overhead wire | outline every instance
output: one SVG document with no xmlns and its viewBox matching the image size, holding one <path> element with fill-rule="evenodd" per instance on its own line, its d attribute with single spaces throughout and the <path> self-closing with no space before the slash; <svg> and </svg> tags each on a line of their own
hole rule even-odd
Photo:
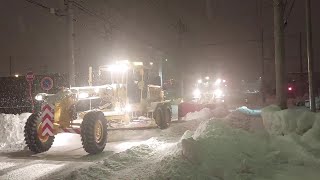
<svg viewBox="0 0 320 180">
<path fill-rule="evenodd" d="M 27 1 L 29 3 L 33 4 L 44 9 L 49 10 L 50 10 L 50 8 L 38 2 L 31 0 L 24 0 Z"/>
<path fill-rule="evenodd" d="M 287 15 L 284 20 L 285 25 L 287 25 L 288 21 L 289 18 L 292 12 L 293 8 L 295 4 L 295 0 L 292 1 L 294 2 L 292 2 L 290 7 L 289 10 L 288 14 Z"/>
<path fill-rule="evenodd" d="M 50 10 L 49 11 L 54 8 L 51 8 L 40 3 L 36 1 L 30 0 L 24 0 L 29 3 L 37 6 L 46 10 Z M 54 11 L 55 12 L 51 13 L 59 17 L 64 16 L 66 15 L 60 14 Z"/>
<path fill-rule="evenodd" d="M 98 19 L 106 23 L 109 22 L 108 20 L 103 17 L 99 15 L 95 12 L 89 9 L 74 1 L 73 2 L 73 3 L 77 8 L 90 15 L 97 18 Z"/>
</svg>

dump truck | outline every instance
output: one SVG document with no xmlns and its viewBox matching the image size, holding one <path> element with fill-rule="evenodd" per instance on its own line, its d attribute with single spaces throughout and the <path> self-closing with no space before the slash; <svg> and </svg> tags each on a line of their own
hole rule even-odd
<svg viewBox="0 0 320 180">
<path fill-rule="evenodd" d="M 60 133 L 71 133 L 80 134 L 83 147 L 86 152 L 90 154 L 96 154 L 102 152 L 106 145 L 108 137 L 108 131 L 135 130 L 158 127 L 162 129 L 168 128 L 171 122 L 172 112 L 170 102 L 164 100 L 161 86 L 153 81 L 149 74 L 150 68 L 144 66 L 142 62 L 118 61 L 114 64 L 99 67 L 99 81 L 104 84 L 96 86 L 76 87 L 64 88 L 56 94 L 51 94 L 41 93 L 36 96 L 38 107 L 32 115 L 27 120 L 24 131 L 25 141 L 29 149 L 35 153 L 41 153 L 49 150 L 53 143 L 55 136 Z"/>
</svg>

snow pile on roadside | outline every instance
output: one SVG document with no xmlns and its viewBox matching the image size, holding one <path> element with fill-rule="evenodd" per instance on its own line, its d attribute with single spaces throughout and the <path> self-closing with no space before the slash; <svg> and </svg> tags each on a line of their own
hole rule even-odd
<svg viewBox="0 0 320 180">
<path fill-rule="evenodd" d="M 263 109 L 262 115 L 263 119 L 263 123 L 267 131 L 271 134 L 275 135 L 294 136 L 295 141 L 299 143 L 306 149 L 310 152 L 314 153 L 318 156 L 320 156 L 319 149 L 320 151 L 320 113 L 311 112 L 307 109 L 303 108 L 291 109 L 282 110 L 277 106 L 270 106 Z"/>
<path fill-rule="evenodd" d="M 312 180 L 318 180 L 320 176 L 320 155 L 316 148 L 320 146 L 320 121 L 316 119 L 313 124 L 311 129 L 301 136 L 295 133 L 288 133 L 283 136 L 278 136 L 273 133 L 259 133 L 250 130 L 258 128 L 251 125 L 255 122 L 260 123 L 261 129 L 265 130 L 263 124 L 261 117 L 249 115 L 239 111 L 234 111 L 223 119 L 200 120 L 200 124 L 194 132 L 190 131 L 186 131 L 178 143 L 170 143 L 160 138 L 153 138 L 149 140 L 123 152 L 112 155 L 108 157 L 103 161 L 93 166 L 75 171 L 65 179 L 112 179 L 202 179 L 225 180 L 250 179 L 261 180 L 282 180 L 286 179 L 295 180 L 305 179 Z M 298 124 L 297 127 L 305 127 L 310 123 L 305 123 L 294 121 Z M 275 114 L 266 116 L 278 118 Z M 196 122 L 189 120 L 186 124 Z M 270 124 L 276 123 L 269 119 Z"/>
<path fill-rule="evenodd" d="M 319 153 L 320 147 L 320 118 L 316 119 L 311 129 L 306 132 L 306 133 L 302 135 L 301 139 L 305 144 L 309 146 L 310 149 L 314 151 L 318 151 Z"/>
<path fill-rule="evenodd" d="M 227 115 L 231 113 L 229 111 L 226 107 L 222 106 L 220 106 L 216 107 L 216 108 L 212 110 L 212 113 L 213 117 L 218 118 L 223 118 L 227 116 Z"/>
<path fill-rule="evenodd" d="M 238 110 L 235 110 L 251 116 L 260 116 L 262 111 L 261 110 L 257 110 L 249 109 L 248 107 L 244 106 L 241 107 L 236 109 Z"/>
<path fill-rule="evenodd" d="M 296 133 L 301 135 L 308 131 L 308 130 L 312 128 L 314 122 L 320 120 L 320 114 L 311 112 L 305 109 L 291 109 L 281 110 L 280 107 L 273 105 L 274 106 L 269 106 L 263 109 L 262 112 L 262 116 L 264 125 L 270 134 L 279 135 L 284 135 L 292 133 Z"/>
<path fill-rule="evenodd" d="M 185 117 L 185 120 L 190 121 L 190 120 L 203 119 L 208 119 L 212 117 L 212 113 L 210 109 L 208 108 L 203 108 L 205 109 L 201 109 L 201 110 L 196 112 L 192 112 L 188 113 Z"/>
<path fill-rule="evenodd" d="M 256 132 L 265 131 L 262 120 L 263 119 L 259 116 L 252 116 L 244 113 L 240 111 L 237 110 L 232 112 L 229 115 L 222 119 L 221 120 L 230 126 L 234 128 L 242 129 L 248 131 L 252 132 Z"/>
<path fill-rule="evenodd" d="M 320 162 L 302 146 L 296 141 L 298 141 L 294 136 L 274 137 L 266 135 L 262 136 L 228 126 L 219 119 L 204 121 L 194 133 L 192 136 L 189 132 L 185 134 L 181 142 L 181 149 L 180 154 L 176 152 L 163 158 L 158 164 L 158 168 L 154 174 L 146 179 L 225 179 L 227 180 L 244 179 L 312 179 L 316 180 L 320 174 Z M 307 170 L 309 174 L 302 173 Z M 292 172 L 297 173 L 292 177 Z"/>
<path fill-rule="evenodd" d="M 24 137 L 24 127 L 27 119 L 30 115 L 30 113 L 24 113 L 20 115 L 4 114 L 0 114 L 0 151 L 1 151 L 22 150 L 25 146 Z"/>
</svg>

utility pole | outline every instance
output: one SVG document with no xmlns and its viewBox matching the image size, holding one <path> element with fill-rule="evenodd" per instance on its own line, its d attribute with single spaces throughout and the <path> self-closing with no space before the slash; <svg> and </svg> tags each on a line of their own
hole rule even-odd
<svg viewBox="0 0 320 180">
<path fill-rule="evenodd" d="M 161 87 L 163 87 L 163 61 L 162 56 L 159 62 L 159 75 L 161 83 Z"/>
<path fill-rule="evenodd" d="M 314 89 L 313 70 L 313 55 L 312 36 L 312 30 L 311 11 L 311 4 L 310 0 L 306 0 L 306 24 L 307 42 L 307 51 L 308 67 L 308 71 L 309 89 L 310 109 L 313 113 L 314 112 L 316 111 Z"/>
<path fill-rule="evenodd" d="M 12 56 L 9 56 L 9 75 L 12 76 Z"/>
<path fill-rule="evenodd" d="M 265 103 L 266 101 L 265 83 L 265 67 L 264 50 L 264 37 L 263 20 L 263 2 L 264 1 L 260 0 L 260 6 L 259 10 L 260 16 L 260 23 L 261 39 L 261 93 L 262 103 Z"/>
<path fill-rule="evenodd" d="M 208 20 L 212 20 L 213 16 L 212 11 L 212 0 L 206 0 L 206 12 Z"/>
<path fill-rule="evenodd" d="M 68 61 L 69 79 L 69 86 L 75 86 L 75 66 L 74 49 L 74 27 L 73 22 L 74 16 L 73 7 L 73 3 L 71 0 L 67 0 L 67 57 Z"/>
<path fill-rule="evenodd" d="M 262 27 L 261 32 L 261 71 L 262 69 L 261 76 L 261 87 L 262 103 L 265 103 L 266 102 L 266 98 L 265 83 L 265 67 L 264 50 L 264 31 Z"/>
<path fill-rule="evenodd" d="M 178 50 L 179 48 L 178 57 L 179 57 L 178 59 L 182 64 L 182 60 L 183 56 L 182 57 L 183 49 L 183 35 L 188 32 L 188 28 L 186 24 L 183 22 L 181 18 L 180 17 L 176 25 L 176 26 L 178 33 Z M 183 70 L 181 69 L 180 74 L 181 85 L 180 88 L 181 97 L 183 98 L 184 96 L 184 79 L 185 81 Z M 182 68 L 183 67 L 179 67 L 181 68 Z"/>
<path fill-rule="evenodd" d="M 302 42 L 302 32 L 300 32 L 299 35 L 299 53 L 300 69 L 299 84 L 299 96 L 303 97 L 304 93 L 304 88 L 303 84 L 304 82 L 303 78 L 304 76 L 303 67 L 304 69 L 303 64 L 303 57 Z"/>
<path fill-rule="evenodd" d="M 300 67 L 300 73 L 303 74 L 303 62 L 302 47 L 302 32 L 300 32 L 299 35 L 299 53 Z"/>
<path fill-rule="evenodd" d="M 287 84 L 286 80 L 285 55 L 284 34 L 284 4 L 283 0 L 275 0 L 273 1 L 274 9 L 274 32 L 275 54 L 275 60 L 276 82 L 276 95 L 277 103 L 281 108 L 282 109 L 286 109 L 287 107 Z"/>
</svg>

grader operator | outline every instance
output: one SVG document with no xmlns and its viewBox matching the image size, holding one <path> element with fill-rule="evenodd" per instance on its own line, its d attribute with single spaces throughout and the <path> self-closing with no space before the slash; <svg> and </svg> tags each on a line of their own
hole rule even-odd
<svg viewBox="0 0 320 180">
<path fill-rule="evenodd" d="M 51 147 L 54 140 L 54 136 L 60 133 L 73 133 L 80 134 L 84 150 L 90 154 L 96 154 L 102 152 L 106 145 L 107 141 L 107 132 L 111 130 L 122 130 L 141 129 L 157 127 L 164 129 L 168 127 L 171 121 L 172 114 L 170 102 L 163 100 L 163 92 L 160 86 L 153 83 L 148 75 L 148 68 L 144 66 L 142 62 L 135 62 L 131 63 L 127 61 L 123 62 L 120 61 L 114 64 L 100 67 L 99 72 L 102 81 L 107 83 L 100 86 L 74 87 L 64 89 L 56 94 L 38 94 L 35 98 L 39 104 L 39 109 L 28 118 L 25 127 L 25 140 L 28 147 L 32 152 L 37 153 L 48 151 Z"/>
</svg>

